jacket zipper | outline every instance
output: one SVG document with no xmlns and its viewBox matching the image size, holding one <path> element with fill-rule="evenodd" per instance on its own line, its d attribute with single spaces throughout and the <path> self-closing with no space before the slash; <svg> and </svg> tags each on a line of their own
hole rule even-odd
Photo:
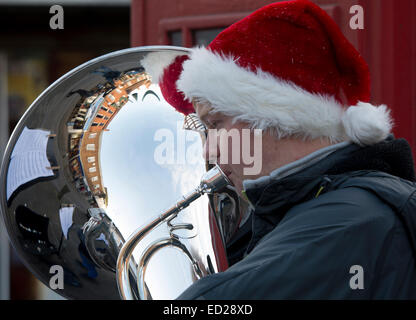
<svg viewBox="0 0 416 320">
<path fill-rule="evenodd" d="M 319 189 L 315 196 L 316 199 L 322 192 L 332 181 L 328 176 L 324 176 L 323 179 L 324 180 L 321 184 Z"/>
</svg>

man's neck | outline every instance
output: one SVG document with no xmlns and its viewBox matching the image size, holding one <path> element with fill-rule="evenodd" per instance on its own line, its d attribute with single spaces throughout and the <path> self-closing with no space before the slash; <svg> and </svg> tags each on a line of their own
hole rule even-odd
<svg viewBox="0 0 416 320">
<path fill-rule="evenodd" d="M 340 149 L 345 147 L 351 144 L 351 142 L 341 142 L 343 143 L 334 144 L 320 149 L 307 155 L 306 156 L 271 171 L 269 175 L 265 175 L 256 179 L 247 179 L 243 181 L 243 186 L 244 190 L 251 188 L 256 188 L 269 183 L 272 181 L 276 181 L 281 179 L 292 174 L 299 172 L 305 168 L 312 165 L 326 157 L 333 152 Z"/>
</svg>

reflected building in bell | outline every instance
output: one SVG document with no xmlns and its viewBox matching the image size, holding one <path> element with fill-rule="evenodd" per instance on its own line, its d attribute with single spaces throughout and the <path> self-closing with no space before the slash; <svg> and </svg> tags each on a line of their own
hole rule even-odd
<svg viewBox="0 0 416 320">
<path fill-rule="evenodd" d="M 102 178 L 100 164 L 100 149 L 102 136 L 103 132 L 108 131 L 108 127 L 110 123 L 121 109 L 129 100 L 129 96 L 132 91 L 139 88 L 143 85 L 149 87 L 151 83 L 150 78 L 146 73 L 141 73 L 134 71 L 130 71 L 120 75 L 118 78 L 113 79 L 112 83 L 102 87 L 98 87 L 88 92 L 91 96 L 87 96 L 85 91 L 79 93 L 82 97 L 77 108 L 74 109 L 68 122 L 70 167 L 77 189 L 86 195 L 91 206 L 107 206 L 107 192 Z"/>
</svg>

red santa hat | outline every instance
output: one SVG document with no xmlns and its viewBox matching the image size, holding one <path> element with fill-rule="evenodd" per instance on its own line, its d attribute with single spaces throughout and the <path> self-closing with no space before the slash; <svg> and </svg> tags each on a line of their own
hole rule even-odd
<svg viewBox="0 0 416 320">
<path fill-rule="evenodd" d="M 249 123 L 251 127 L 261 129 L 273 129 L 278 137 L 295 136 L 306 138 L 316 138 L 325 137 L 335 142 L 350 140 L 361 145 L 370 145 L 384 140 L 391 131 L 392 123 L 389 111 L 385 105 L 377 107 L 370 104 L 370 79 L 368 66 L 362 57 L 342 33 L 334 21 L 318 6 L 307 0 L 294 0 L 270 4 L 258 10 L 224 30 L 205 48 L 193 48 L 189 56 L 176 57 L 164 71 L 159 79 L 163 95 L 178 111 L 187 114 L 193 111 L 190 101 L 194 98 L 203 99 L 211 103 L 213 110 Z"/>
</svg>

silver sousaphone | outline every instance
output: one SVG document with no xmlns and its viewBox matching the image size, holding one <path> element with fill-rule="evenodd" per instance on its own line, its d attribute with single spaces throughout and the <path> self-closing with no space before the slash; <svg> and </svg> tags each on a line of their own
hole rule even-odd
<svg viewBox="0 0 416 320">
<path fill-rule="evenodd" d="M 0 192 L 1 213 L 12 244 L 27 267 L 47 286 L 51 285 L 52 269 L 59 266 L 63 272 L 63 287 L 54 290 L 64 297 L 74 299 L 174 299 L 197 280 L 212 273 L 224 271 L 228 265 L 224 248 L 236 225 L 240 210 L 240 203 L 228 180 L 218 166 L 209 167 L 202 159 L 202 146 L 207 132 L 195 115 L 183 116 L 165 101 L 157 83 L 141 62 L 149 55 L 179 55 L 190 54 L 188 49 L 176 47 L 141 47 L 114 52 L 90 61 L 76 68 L 55 82 L 36 99 L 19 122 L 10 139 L 2 162 Z"/>
</svg>

